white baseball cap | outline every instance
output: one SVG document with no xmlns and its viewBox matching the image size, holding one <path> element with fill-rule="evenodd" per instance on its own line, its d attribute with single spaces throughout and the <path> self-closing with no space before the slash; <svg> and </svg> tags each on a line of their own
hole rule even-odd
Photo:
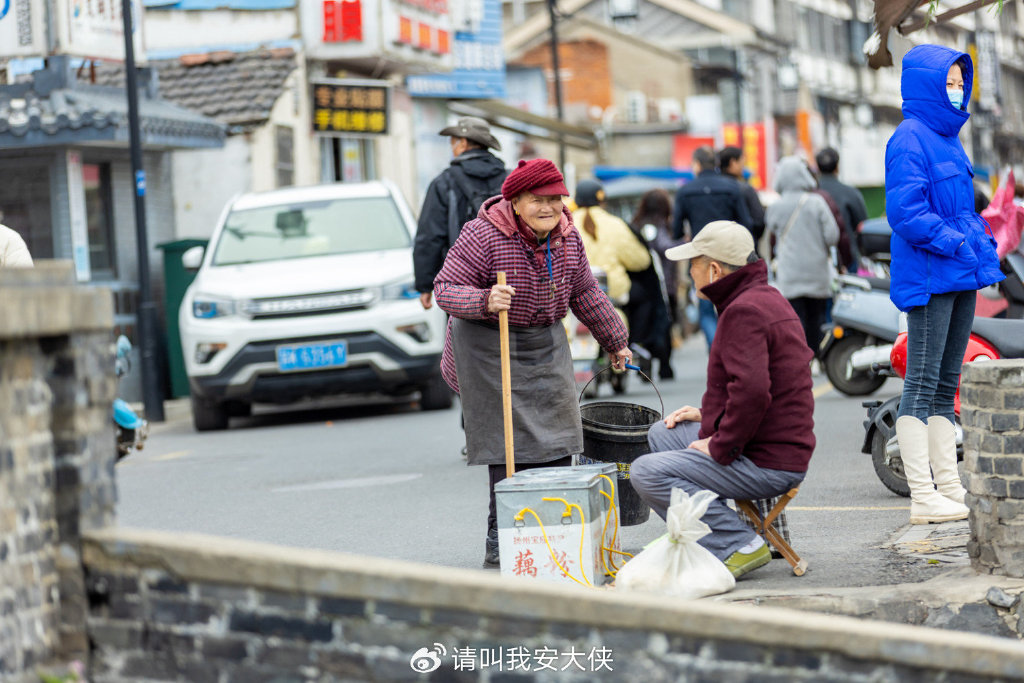
<svg viewBox="0 0 1024 683">
<path fill-rule="evenodd" d="M 746 227 L 733 221 L 720 220 L 708 223 L 691 242 L 668 249 L 665 253 L 666 257 L 672 260 L 688 260 L 698 256 L 704 256 L 728 265 L 741 266 L 746 264 L 751 253 L 756 251 L 752 235 Z"/>
</svg>

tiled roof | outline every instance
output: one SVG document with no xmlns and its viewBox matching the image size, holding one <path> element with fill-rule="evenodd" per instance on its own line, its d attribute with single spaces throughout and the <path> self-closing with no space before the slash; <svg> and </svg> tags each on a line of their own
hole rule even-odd
<svg viewBox="0 0 1024 683">
<path fill-rule="evenodd" d="M 158 73 L 160 95 L 168 101 L 203 114 L 228 125 L 231 132 L 245 131 L 263 124 L 269 119 L 272 108 L 284 89 L 285 81 L 297 66 L 294 51 L 291 47 L 242 53 L 223 52 L 189 55 L 170 60 L 152 60 L 147 64 Z M 97 66 L 96 82 L 109 85 L 123 85 L 123 69 L 115 65 Z"/>
<path fill-rule="evenodd" d="M 48 145 L 89 140 L 126 142 L 128 136 L 127 101 L 123 89 L 79 85 L 50 90 L 45 95 L 33 89 L 31 83 L 0 88 L 0 147 L 6 139 L 17 145 Z M 164 101 L 140 97 L 140 125 L 145 144 L 173 147 L 221 146 L 224 135 L 223 125 L 208 118 Z"/>
</svg>

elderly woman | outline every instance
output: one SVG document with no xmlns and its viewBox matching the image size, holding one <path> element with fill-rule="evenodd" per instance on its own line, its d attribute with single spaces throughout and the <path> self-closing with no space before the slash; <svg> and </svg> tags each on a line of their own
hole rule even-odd
<svg viewBox="0 0 1024 683">
<path fill-rule="evenodd" d="M 886 150 L 886 205 L 893 232 L 891 240 L 891 300 L 908 318 L 907 370 L 895 430 L 911 496 L 910 523 L 917 524 L 965 519 L 969 514 L 957 468 L 954 404 L 962 365 L 974 317 L 977 290 L 1004 279 L 988 225 L 975 211 L 973 168 L 957 136 L 969 117 L 967 109 L 975 73 L 969 55 L 940 45 L 918 45 L 903 58 L 901 82 L 904 120 L 889 139 Z"/>
<path fill-rule="evenodd" d="M 591 273 L 580 236 L 562 199 L 568 194 L 562 175 L 550 160 L 538 159 L 520 162 L 503 183 L 501 196 L 485 200 L 476 219 L 465 225 L 434 282 L 434 294 L 439 307 L 451 315 L 442 362 L 442 374 L 452 389 L 461 394 L 470 465 L 489 465 L 490 504 L 484 567 L 495 567 L 499 561 L 494 485 L 505 477 L 498 320 L 498 312 L 508 310 L 515 456 L 517 471 L 534 467 L 571 465 L 571 455 L 583 452 L 582 428 L 570 353 L 562 321 L 570 307 L 612 358 L 613 366 L 622 369 L 632 356 L 627 346 L 627 330 Z M 507 285 L 496 285 L 498 271 L 507 274 Z"/>
</svg>

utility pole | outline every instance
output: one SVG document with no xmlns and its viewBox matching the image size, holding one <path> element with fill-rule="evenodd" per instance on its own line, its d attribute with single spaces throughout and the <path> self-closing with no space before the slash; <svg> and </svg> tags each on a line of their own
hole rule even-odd
<svg viewBox="0 0 1024 683">
<path fill-rule="evenodd" d="M 561 83 L 560 64 L 558 49 L 557 16 L 556 0 L 547 0 L 550 23 L 550 46 L 552 59 L 553 77 L 557 119 L 560 123 L 564 123 L 564 108 Z M 559 154 L 559 169 L 565 174 L 566 158 L 566 147 L 563 132 L 558 132 Z"/>
<path fill-rule="evenodd" d="M 135 180 L 134 208 L 135 214 L 139 287 L 138 327 L 142 368 L 142 380 L 144 411 L 147 421 L 162 422 L 165 418 L 162 394 L 158 385 L 159 373 L 157 365 L 156 309 L 151 290 L 148 238 L 145 207 L 146 178 L 143 166 L 139 111 L 137 74 L 134 50 L 132 0 L 122 0 L 123 24 L 125 47 L 125 70 L 128 107 L 130 153 L 133 176 Z"/>
</svg>

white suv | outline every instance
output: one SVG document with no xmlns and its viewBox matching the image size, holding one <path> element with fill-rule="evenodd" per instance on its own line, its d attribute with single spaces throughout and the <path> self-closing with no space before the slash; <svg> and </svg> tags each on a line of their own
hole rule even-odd
<svg viewBox="0 0 1024 683">
<path fill-rule="evenodd" d="M 196 247 L 182 255 L 185 267 L 199 269 L 179 311 L 182 347 L 190 383 L 193 419 L 197 430 L 225 429 L 231 416 L 248 415 L 253 403 L 287 403 L 308 397 L 354 393 L 381 392 L 398 395 L 419 389 L 424 410 L 450 408 L 453 396 L 440 375 L 439 365 L 444 342 L 445 316 L 436 306 L 423 311 L 414 287 L 411 250 L 416 223 L 397 189 L 387 181 L 285 189 L 241 196 L 227 206 L 207 248 Z"/>
</svg>

